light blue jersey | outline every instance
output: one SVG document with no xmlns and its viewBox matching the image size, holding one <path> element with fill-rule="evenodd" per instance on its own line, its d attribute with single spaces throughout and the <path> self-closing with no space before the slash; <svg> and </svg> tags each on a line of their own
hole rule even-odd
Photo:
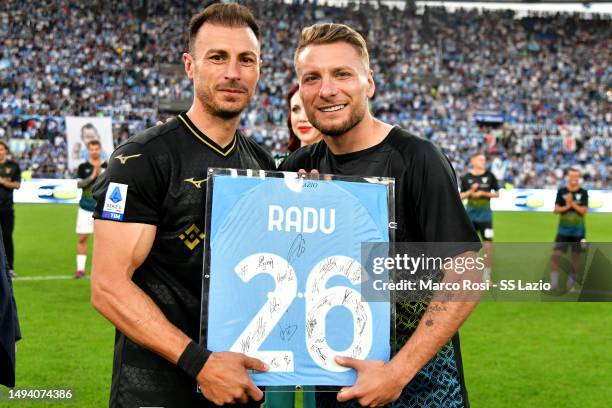
<svg viewBox="0 0 612 408">
<path fill-rule="evenodd" d="M 346 355 L 358 358 L 389 360 L 390 307 L 388 302 L 361 302 L 361 242 L 389 242 L 387 189 L 384 185 L 338 181 L 308 181 L 273 178 L 214 176 L 210 245 L 211 257 L 208 316 L 208 348 L 213 351 L 235 351 L 259 358 L 269 364 L 271 372 L 252 375 L 257 385 L 345 385 L 355 383 L 355 372 L 336 365 L 333 358 L 337 355 Z"/>
</svg>

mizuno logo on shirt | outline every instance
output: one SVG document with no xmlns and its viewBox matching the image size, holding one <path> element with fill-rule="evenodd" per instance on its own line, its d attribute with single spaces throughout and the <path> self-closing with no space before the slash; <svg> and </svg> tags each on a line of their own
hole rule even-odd
<svg viewBox="0 0 612 408">
<path fill-rule="evenodd" d="M 201 184 L 207 180 L 209 178 L 207 178 L 200 180 L 196 180 L 192 177 L 187 179 L 186 179 L 183 181 L 193 184 L 196 188 L 200 189 L 201 188 Z"/>
<path fill-rule="evenodd" d="M 138 154 L 127 156 L 125 156 L 122 154 L 119 155 L 114 158 L 118 160 L 119 160 L 123 166 L 126 162 L 126 161 L 132 158 L 140 157 L 143 154 Z"/>
</svg>

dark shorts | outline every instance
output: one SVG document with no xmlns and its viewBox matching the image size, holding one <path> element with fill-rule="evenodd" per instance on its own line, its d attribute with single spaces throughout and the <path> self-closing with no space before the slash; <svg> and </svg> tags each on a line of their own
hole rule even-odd
<svg viewBox="0 0 612 408">
<path fill-rule="evenodd" d="M 492 241 L 493 239 L 493 230 L 492 221 L 489 221 L 485 222 L 472 222 L 473 225 L 475 229 L 480 235 L 484 241 Z"/>
<path fill-rule="evenodd" d="M 555 245 L 554 249 L 559 251 L 566 252 L 570 247 L 573 252 L 582 252 L 583 250 L 582 239 L 584 239 L 584 236 L 572 236 L 560 235 L 558 234 L 555 239 Z"/>
</svg>

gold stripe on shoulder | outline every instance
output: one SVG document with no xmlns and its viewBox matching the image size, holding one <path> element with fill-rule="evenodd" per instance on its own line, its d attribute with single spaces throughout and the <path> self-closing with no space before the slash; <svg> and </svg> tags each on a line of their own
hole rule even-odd
<svg viewBox="0 0 612 408">
<path fill-rule="evenodd" d="M 178 117 L 186 126 L 196 138 L 197 138 L 209 147 L 218 153 L 225 157 L 231 153 L 235 147 L 236 143 L 236 135 L 234 138 L 232 145 L 228 150 L 227 152 L 223 152 L 200 136 L 189 124 L 182 116 L 183 115 L 178 115 Z"/>
</svg>

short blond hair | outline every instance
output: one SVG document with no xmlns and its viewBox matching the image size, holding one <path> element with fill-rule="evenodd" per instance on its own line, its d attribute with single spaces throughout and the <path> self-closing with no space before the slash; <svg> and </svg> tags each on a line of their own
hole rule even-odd
<svg viewBox="0 0 612 408">
<path fill-rule="evenodd" d="M 309 45 L 330 44 L 332 43 L 343 42 L 347 43 L 355 49 L 366 64 L 366 68 L 369 68 L 369 55 L 366 42 L 361 34 L 347 25 L 335 23 L 318 23 L 303 29 L 299 40 L 297 48 L 294 54 L 294 65 L 296 65 L 299 54 Z"/>
</svg>

